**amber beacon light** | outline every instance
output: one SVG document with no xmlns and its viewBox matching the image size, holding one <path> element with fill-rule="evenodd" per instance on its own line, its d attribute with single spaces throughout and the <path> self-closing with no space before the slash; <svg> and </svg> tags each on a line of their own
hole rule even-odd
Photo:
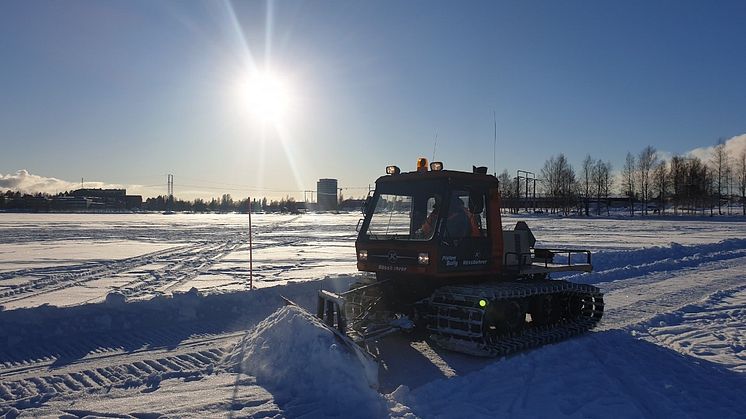
<svg viewBox="0 0 746 419">
<path fill-rule="evenodd" d="M 420 172 L 424 172 L 428 171 L 428 162 L 427 158 L 421 157 L 417 159 L 417 171 Z"/>
</svg>

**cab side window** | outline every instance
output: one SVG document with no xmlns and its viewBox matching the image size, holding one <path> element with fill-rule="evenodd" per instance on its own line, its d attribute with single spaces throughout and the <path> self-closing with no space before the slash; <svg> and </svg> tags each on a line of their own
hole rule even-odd
<svg viewBox="0 0 746 419">
<path fill-rule="evenodd" d="M 457 239 L 487 237 L 485 202 L 484 193 L 473 192 L 462 190 L 452 192 L 449 202 L 449 209 L 445 224 L 445 236 L 452 239 Z"/>
</svg>

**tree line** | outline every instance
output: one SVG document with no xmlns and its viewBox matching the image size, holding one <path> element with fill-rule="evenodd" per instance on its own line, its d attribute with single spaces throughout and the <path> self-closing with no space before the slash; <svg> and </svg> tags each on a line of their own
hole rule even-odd
<svg viewBox="0 0 746 419">
<path fill-rule="evenodd" d="M 214 198 L 207 200 L 199 198 L 192 200 L 177 199 L 164 195 L 148 198 L 142 203 L 141 210 L 150 211 L 209 212 L 248 212 L 249 204 L 253 212 L 298 212 L 300 204 L 291 197 L 287 197 L 277 200 L 269 200 L 265 197 L 259 199 L 253 198 L 250 204 L 248 198 L 236 200 L 229 194 L 224 194 L 219 198 Z M 0 193 L 0 210 L 15 210 L 50 211 L 49 201 L 57 198 L 71 196 L 70 192 L 61 192 L 56 194 L 40 193 L 31 194 L 8 190 L 4 193 Z"/>
<path fill-rule="evenodd" d="M 498 177 L 504 210 L 517 213 L 521 207 L 552 213 L 595 215 L 609 214 L 612 207 L 622 202 L 630 215 L 664 214 L 668 211 L 674 214 L 724 214 L 723 207 L 731 214 L 734 205 L 740 205 L 742 214 L 746 216 L 746 148 L 736 155 L 729 153 L 722 138 L 713 149 L 712 157 L 705 161 L 695 156 L 675 156 L 665 160 L 660 158 L 655 148 L 649 145 L 636 154 L 628 152 L 620 173 L 614 177 L 612 163 L 586 155 L 577 172 L 563 153 L 546 160 L 536 177 L 523 176 L 512 177 L 505 169 Z M 142 205 L 142 210 L 153 211 L 225 212 L 248 212 L 250 206 L 253 212 L 298 212 L 301 205 L 291 197 L 275 200 L 260 198 L 234 200 L 230 194 L 223 194 L 220 198 L 187 200 L 175 199 L 163 195 L 146 199 Z M 29 203 L 70 195 L 66 192 L 53 195 L 43 193 L 23 194 L 17 191 L 0 192 L 0 209 L 30 208 Z"/>
<path fill-rule="evenodd" d="M 269 200 L 265 197 L 261 198 L 252 198 L 250 203 L 248 198 L 234 200 L 230 194 L 224 194 L 219 198 L 213 198 L 206 200 L 199 198 L 192 200 L 175 199 L 160 195 L 154 198 L 147 198 L 143 203 L 143 210 L 150 211 L 166 211 L 191 212 L 234 212 L 247 213 L 251 207 L 252 212 L 298 212 L 299 208 L 299 204 L 293 197 L 286 197 L 279 200 Z"/>
<path fill-rule="evenodd" d="M 695 156 L 674 156 L 667 160 L 661 159 L 653 146 L 647 146 L 637 154 L 628 153 L 618 178 L 613 176 L 611 162 L 598 160 L 586 155 L 577 173 L 563 153 L 546 160 L 535 182 L 536 195 L 532 186 L 526 187 L 533 179 L 525 177 L 513 177 L 505 170 L 498 176 L 501 195 L 506 203 L 505 210 L 516 213 L 521 206 L 535 210 L 566 214 L 575 213 L 584 215 L 609 213 L 614 201 L 623 201 L 630 216 L 654 214 L 666 214 L 667 209 L 674 214 L 724 214 L 723 207 L 730 214 L 734 205 L 740 205 L 742 215 L 746 214 L 746 149 L 732 156 L 721 139 L 714 148 L 711 158 L 705 161 Z"/>
</svg>

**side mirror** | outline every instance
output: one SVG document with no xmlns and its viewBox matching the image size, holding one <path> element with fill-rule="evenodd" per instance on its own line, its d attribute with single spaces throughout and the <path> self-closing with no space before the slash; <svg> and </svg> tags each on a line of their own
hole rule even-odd
<svg viewBox="0 0 746 419">
<path fill-rule="evenodd" d="M 361 226 L 364 219 L 360 218 L 358 222 L 356 228 L 356 232 L 358 232 L 359 234 Z"/>
<path fill-rule="evenodd" d="M 370 203 L 371 198 L 369 195 L 363 202 L 361 208 L 361 210 L 364 215 L 367 214 L 368 207 Z"/>
</svg>

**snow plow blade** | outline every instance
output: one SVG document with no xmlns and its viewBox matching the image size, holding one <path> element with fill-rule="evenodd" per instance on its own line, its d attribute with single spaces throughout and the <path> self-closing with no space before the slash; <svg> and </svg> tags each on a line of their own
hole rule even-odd
<svg viewBox="0 0 746 419">
<path fill-rule="evenodd" d="M 367 350 L 354 342 L 338 325 L 330 324 L 322 318 L 318 312 L 316 316 L 310 313 L 311 316 L 319 318 L 322 325 L 333 333 L 342 347 L 355 354 L 365 367 L 366 365 L 366 370 L 371 369 L 370 365 L 375 365 L 375 376 L 377 377 L 378 372 L 377 368 L 378 364 L 376 357 Z M 319 297 L 319 307 L 323 307 L 321 293 L 329 294 L 329 298 L 334 298 L 333 302 L 332 311 L 336 306 L 337 314 L 344 319 L 344 303 L 343 299 L 335 294 L 321 290 Z M 309 312 L 285 296 L 281 296 L 286 305 L 292 305 L 304 311 Z M 366 371 L 370 374 L 374 371 Z M 342 324 L 346 324 L 343 320 Z"/>
<path fill-rule="evenodd" d="M 341 296 L 325 290 L 319 290 L 316 316 L 324 322 L 329 327 L 346 336 L 347 322 L 345 311 L 345 299 Z"/>
<path fill-rule="evenodd" d="M 365 377 L 369 386 L 377 390 L 378 386 L 378 370 L 379 364 L 375 357 L 367 351 L 358 345 L 354 343 L 351 339 L 334 328 L 330 327 L 320 320 L 314 315 L 288 298 L 281 296 L 284 301 L 285 305 L 293 306 L 307 314 L 309 318 L 317 320 L 317 324 L 332 332 L 341 349 L 346 352 L 354 355 L 354 356 L 363 367 L 365 372 Z"/>
</svg>

